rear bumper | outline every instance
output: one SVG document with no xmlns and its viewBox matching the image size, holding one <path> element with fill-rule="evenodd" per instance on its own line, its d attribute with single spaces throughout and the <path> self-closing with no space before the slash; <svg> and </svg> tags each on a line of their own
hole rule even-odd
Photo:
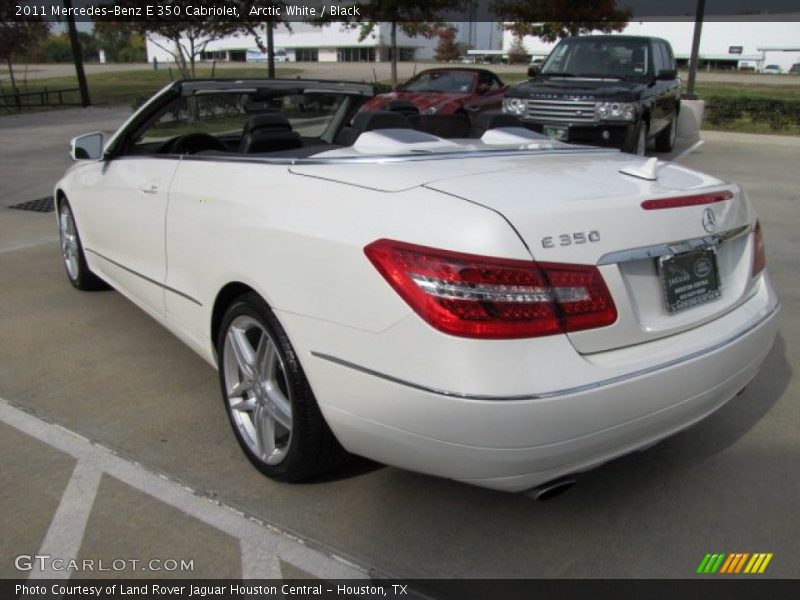
<svg viewBox="0 0 800 600">
<path fill-rule="evenodd" d="M 707 325 L 686 333 L 686 348 L 704 339 L 702 348 L 615 378 L 599 378 L 592 384 L 523 397 L 484 399 L 428 389 L 317 354 L 305 361 L 306 369 L 329 425 L 347 450 L 392 465 L 505 491 L 521 491 L 569 473 L 586 469 L 655 442 L 697 422 L 723 405 L 750 382 L 772 346 L 776 331 L 777 300 L 766 279 L 756 295 L 712 327 Z M 564 382 L 569 382 L 570 365 L 564 364 Z M 647 353 L 647 344 L 640 344 L 634 352 Z M 599 366 L 608 362 L 608 357 L 596 356 Z M 588 360 L 575 353 L 575 362 Z"/>
</svg>

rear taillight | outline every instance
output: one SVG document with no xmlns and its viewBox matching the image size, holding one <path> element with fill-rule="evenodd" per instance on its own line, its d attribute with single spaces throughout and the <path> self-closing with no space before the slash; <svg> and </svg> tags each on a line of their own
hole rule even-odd
<svg viewBox="0 0 800 600">
<path fill-rule="evenodd" d="M 641 203 L 642 208 L 646 210 L 657 210 L 709 204 L 734 199 L 734 193 L 728 190 L 696 195 L 665 198 L 646 200 Z"/>
<path fill-rule="evenodd" d="M 609 325 L 617 319 L 613 300 L 597 268 L 593 266 L 548 263 L 477 256 L 420 246 L 384 239 L 372 243 L 365 248 L 365 254 L 394 289 L 425 321 L 443 332 L 464 337 L 504 339 L 542 336 Z"/>
<path fill-rule="evenodd" d="M 764 239 L 759 221 L 756 221 L 754 232 L 754 244 L 752 268 L 752 277 L 756 276 L 765 268 L 766 262 Z"/>
</svg>

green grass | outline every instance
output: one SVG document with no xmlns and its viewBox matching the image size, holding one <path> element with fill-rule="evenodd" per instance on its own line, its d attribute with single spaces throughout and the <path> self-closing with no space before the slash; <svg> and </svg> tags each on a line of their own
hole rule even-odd
<svg viewBox="0 0 800 600">
<path fill-rule="evenodd" d="M 162 66 L 158 71 L 150 70 L 141 70 L 93 74 L 87 76 L 91 100 L 94 105 L 120 104 L 130 104 L 137 98 L 150 95 L 171 81 L 180 78 L 179 71 Z M 57 89 L 74 88 L 78 86 L 76 76 L 32 80 L 26 84 L 18 80 L 18 86 L 21 92 L 38 92 L 46 88 L 50 90 Z M 224 68 L 216 69 L 215 77 L 226 78 L 266 77 L 266 67 Z M 276 77 L 292 77 L 301 73 L 300 69 L 276 68 Z M 211 77 L 211 68 L 198 68 L 196 75 L 199 78 Z M 6 81 L 3 93 L 10 94 L 10 86 Z"/>
<path fill-rule="evenodd" d="M 724 131 L 730 131 L 740 133 L 747 133 L 776 135 L 800 136 L 800 125 L 790 124 L 779 130 L 772 129 L 768 123 L 761 122 L 755 123 L 748 118 L 736 119 L 731 124 L 718 125 L 705 121 L 702 128 L 707 130 Z"/>
<path fill-rule="evenodd" d="M 766 97 L 776 99 L 800 100 L 800 78 L 797 78 L 796 85 L 770 85 L 766 84 L 734 83 L 721 82 L 712 84 L 708 83 L 696 83 L 696 93 L 701 99 L 713 96 L 731 97 L 738 96 Z"/>
</svg>

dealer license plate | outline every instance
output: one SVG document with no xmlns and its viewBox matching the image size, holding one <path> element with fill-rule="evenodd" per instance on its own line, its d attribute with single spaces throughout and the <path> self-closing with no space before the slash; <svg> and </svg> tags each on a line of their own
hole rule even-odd
<svg viewBox="0 0 800 600">
<path fill-rule="evenodd" d="M 544 135 L 557 140 L 566 141 L 568 138 L 568 128 L 564 127 L 544 126 L 543 131 Z"/>
<path fill-rule="evenodd" d="M 702 250 L 671 256 L 666 256 L 659 259 L 659 271 L 663 288 L 666 307 L 668 313 L 675 313 L 690 308 L 717 298 L 721 295 L 716 253 L 714 249 L 702 249 Z"/>
</svg>

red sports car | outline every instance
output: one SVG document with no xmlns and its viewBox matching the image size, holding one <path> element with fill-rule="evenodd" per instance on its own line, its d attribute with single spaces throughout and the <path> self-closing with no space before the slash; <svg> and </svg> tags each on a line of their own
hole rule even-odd
<svg viewBox="0 0 800 600">
<path fill-rule="evenodd" d="M 391 92 L 374 97 L 363 106 L 363 111 L 375 111 L 388 110 L 393 102 L 410 102 L 424 115 L 445 115 L 478 113 L 486 110 L 500 109 L 504 92 L 507 87 L 493 72 L 483 69 L 457 68 L 438 68 L 423 71 Z"/>
</svg>

